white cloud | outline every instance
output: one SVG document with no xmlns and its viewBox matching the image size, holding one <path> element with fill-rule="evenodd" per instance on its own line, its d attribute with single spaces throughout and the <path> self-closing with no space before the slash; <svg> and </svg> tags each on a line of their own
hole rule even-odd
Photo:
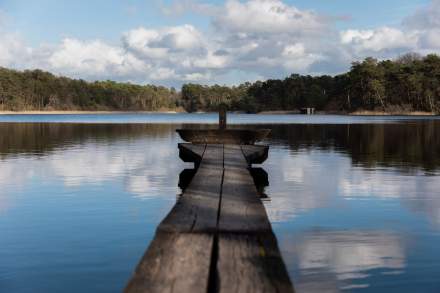
<svg viewBox="0 0 440 293">
<path fill-rule="evenodd" d="M 410 51 L 417 48 L 418 37 L 417 33 L 413 32 L 408 33 L 398 29 L 389 27 L 382 27 L 375 30 L 349 30 L 341 32 L 341 40 L 342 44 L 350 46 L 353 49 L 358 53 L 374 54 L 383 51 L 401 50 Z"/>
<path fill-rule="evenodd" d="M 140 54 L 144 57 L 149 58 L 166 58 L 169 53 L 173 51 L 183 51 L 190 52 L 203 46 L 201 33 L 191 25 L 175 26 L 158 30 L 150 29 L 146 29 L 142 27 L 130 31 L 123 36 L 123 42 L 126 48 Z"/>
<path fill-rule="evenodd" d="M 214 47 L 201 32 L 191 25 L 178 26 L 159 29 L 154 29 L 138 28 L 125 33 L 123 37 L 123 43 L 127 53 L 132 54 L 138 59 L 150 66 L 148 74 L 151 80 L 161 81 L 166 80 L 195 81 L 206 80 L 210 75 L 208 71 L 211 69 L 220 69 L 224 67 L 227 61 L 225 56 L 216 56 Z"/>
<path fill-rule="evenodd" d="M 333 32 L 328 18 L 317 14 L 311 11 L 302 10 L 278 0 L 252 0 L 244 2 L 233 0 L 229 0 L 221 7 L 213 18 L 216 31 L 222 38 L 220 42 L 220 49 L 226 52 L 231 59 L 227 65 L 228 69 L 244 70 L 268 77 L 280 77 L 294 71 L 302 73 L 309 72 L 313 64 L 326 59 L 320 44 L 324 36 Z"/>
<path fill-rule="evenodd" d="M 217 16 L 214 23 L 220 28 L 229 30 L 234 32 L 262 34 L 272 34 L 285 33 L 290 35 L 295 34 L 300 35 L 319 32 L 323 29 L 325 24 L 324 19 L 319 16 L 315 13 L 311 11 L 304 11 L 292 6 L 286 4 L 279 0 L 251 0 L 244 2 L 236 0 L 227 1 L 223 10 Z"/>
<path fill-rule="evenodd" d="M 434 28 L 427 31 L 421 36 L 419 40 L 419 44 L 421 48 L 433 48 L 430 50 L 439 49 L 440 49 L 440 28 Z"/>
<path fill-rule="evenodd" d="M 304 45 L 299 43 L 292 45 L 286 45 L 283 50 L 282 55 L 282 59 L 283 65 L 287 70 L 296 71 L 304 71 L 308 69 L 312 64 L 322 59 L 326 58 L 317 53 L 308 53 Z"/>
<path fill-rule="evenodd" d="M 418 48 L 420 52 L 425 53 L 435 52 L 440 53 L 440 0 L 434 0 L 427 6 L 422 8 L 417 11 L 412 15 L 406 18 L 403 22 L 403 26 L 406 31 L 417 33 L 419 37 L 418 40 Z"/>
<path fill-rule="evenodd" d="M 131 50 L 136 54 L 139 54 L 147 58 L 165 58 L 167 54 L 167 49 L 162 47 L 150 47 L 149 44 L 159 39 L 159 33 L 155 30 L 148 30 L 144 28 L 138 28 L 128 32 L 123 36 L 123 40 L 124 46 Z"/>
<path fill-rule="evenodd" d="M 181 13 L 186 9 L 208 14 L 216 25 L 210 30 L 202 32 L 192 25 L 185 24 L 171 27 L 153 28 L 140 27 L 126 32 L 122 36 L 120 45 L 110 44 L 102 40 L 82 40 L 75 38 L 65 38 L 58 44 L 43 47 L 29 48 L 16 38 L 3 41 L 0 47 L 2 65 L 18 68 L 40 68 L 64 75 L 88 79 L 110 79 L 160 83 L 178 83 L 190 81 L 207 82 L 221 82 L 220 77 L 228 79 L 231 72 L 243 72 L 250 76 L 270 77 L 274 72 L 280 76 L 287 74 L 294 69 L 305 73 L 313 63 L 326 58 L 319 54 L 318 46 L 313 46 L 313 40 L 303 40 L 301 36 L 322 32 L 325 23 L 324 19 L 310 11 L 303 11 L 277 0 L 251 0 L 247 2 L 229 1 L 223 5 L 215 7 L 194 1 L 177 2 L 167 7 L 175 10 L 168 13 Z"/>
<path fill-rule="evenodd" d="M 32 53 L 32 49 L 25 46 L 24 43 L 17 34 L 9 33 L 5 32 L 0 29 L 0 66 L 9 67 L 14 67 L 22 61 L 23 59 L 27 59 L 28 55 Z"/>
<path fill-rule="evenodd" d="M 176 79 L 178 77 L 177 76 L 174 69 L 164 67 L 155 68 L 155 69 L 149 73 L 150 79 L 155 80 L 161 81 L 162 80 Z"/>
<path fill-rule="evenodd" d="M 67 73 L 70 75 L 82 75 L 95 77 L 100 76 L 104 77 L 109 75 L 126 76 L 131 74 L 145 72 L 149 66 L 137 59 L 132 55 L 127 53 L 122 49 L 117 47 L 111 46 L 101 41 L 97 40 L 89 42 L 85 42 L 74 39 L 67 38 L 62 41 L 61 45 L 56 48 L 48 58 L 47 62 L 49 68 L 60 73 Z"/>
<path fill-rule="evenodd" d="M 210 80 L 211 76 L 209 73 L 204 74 L 200 73 L 192 73 L 190 74 L 186 74 L 183 79 L 183 80 L 188 81 L 206 81 Z"/>
<path fill-rule="evenodd" d="M 226 56 L 218 55 L 214 53 L 216 52 L 209 51 L 206 56 L 202 59 L 198 59 L 194 60 L 193 64 L 195 67 L 202 68 L 224 68 L 226 65 L 228 61 L 228 57 Z"/>
<path fill-rule="evenodd" d="M 171 85 L 178 85 L 184 82 L 220 83 L 233 80 L 238 71 L 244 76 L 258 76 L 264 78 L 279 78 L 293 73 L 312 74 L 332 74 L 347 70 L 351 62 L 369 56 L 381 59 L 392 58 L 409 51 L 423 53 L 440 52 L 440 1 L 436 0 L 403 20 L 400 26 L 385 26 L 366 30 L 355 28 L 339 31 L 334 24 L 336 18 L 312 11 L 300 9 L 281 0 L 250 0 L 246 1 L 230 0 L 216 6 L 193 0 L 173 1 L 170 5 L 161 5 L 163 12 L 171 17 L 187 12 L 204 14 L 213 24 L 210 28 L 202 30 L 190 24 L 162 27 L 138 27 L 123 33 L 120 44 L 111 44 L 101 39 L 83 40 L 71 37 L 65 38 L 58 43 L 31 47 L 17 34 L 3 30 L 2 19 L 6 18 L 0 13 L 0 66 L 19 68 L 40 68 L 60 74 L 84 79 L 112 79 L 145 83 L 149 82 Z"/>
<path fill-rule="evenodd" d="M 17 61 L 27 57 L 31 50 L 25 46 L 23 41 L 17 33 L 13 32 L 9 32 L 6 27 L 9 21 L 9 17 L 4 11 L 0 10 L 0 66 L 7 67 L 14 67 L 17 63 Z"/>
<path fill-rule="evenodd" d="M 397 27 L 381 27 L 369 30 L 363 30 L 351 29 L 340 32 L 340 40 L 342 45 L 348 50 L 352 52 L 353 58 L 362 58 L 368 56 L 372 56 L 378 58 L 391 58 L 405 52 L 417 52 L 422 54 L 435 53 L 440 53 L 440 0 L 433 0 L 430 4 L 417 10 L 414 14 L 407 17 L 403 20 L 401 25 Z"/>
</svg>

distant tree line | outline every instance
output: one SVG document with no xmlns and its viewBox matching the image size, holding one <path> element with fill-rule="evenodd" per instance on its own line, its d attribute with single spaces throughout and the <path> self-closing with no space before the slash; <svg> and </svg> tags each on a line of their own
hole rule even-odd
<svg viewBox="0 0 440 293">
<path fill-rule="evenodd" d="M 370 57 L 361 62 L 354 62 L 349 72 L 334 76 L 306 76 L 294 74 L 282 80 L 276 79 L 246 83 L 232 87 L 216 85 L 210 86 L 195 84 L 184 84 L 180 92 L 165 87 L 149 85 L 138 85 L 108 81 L 89 82 L 60 77 L 38 70 L 22 72 L 0 68 L 0 110 L 69 110 L 73 109 L 84 110 L 170 110 L 182 108 L 189 112 L 204 111 L 216 111 L 219 104 L 227 104 L 230 110 L 251 112 L 284 110 L 293 111 L 306 107 L 313 107 L 318 110 L 337 111 L 375 110 L 380 111 L 419 111 L 440 112 L 440 57 L 432 54 L 422 57 L 416 54 L 407 54 L 393 61 L 379 61 Z"/>
<path fill-rule="evenodd" d="M 421 111 L 438 112 L 440 108 L 440 57 L 436 55 L 429 55 L 423 58 L 416 54 L 407 54 L 394 61 L 378 61 L 372 58 L 367 58 L 362 62 L 354 62 L 349 72 L 335 76 L 305 76 L 293 74 L 283 80 L 275 79 L 262 82 L 258 81 L 252 84 L 246 83 L 236 87 L 204 86 L 189 84 L 182 86 L 182 101 L 187 111 L 210 110 L 220 103 L 227 103 L 232 110 L 242 110 L 250 112 L 285 110 L 296 110 L 306 107 L 313 107 L 319 110 L 348 111 L 363 110 L 394 111 Z"/>
<path fill-rule="evenodd" d="M 58 77 L 50 73 L 39 70 L 27 70 L 22 72 L 3 68 L 0 68 L 0 110 L 26 111 L 29 110 L 138 110 L 153 111 L 165 109 L 174 109 L 178 106 L 179 95 L 173 88 L 169 89 L 161 86 L 147 85 L 138 85 L 127 83 L 119 83 L 111 81 L 102 81 L 90 82 L 62 77 Z"/>
</svg>

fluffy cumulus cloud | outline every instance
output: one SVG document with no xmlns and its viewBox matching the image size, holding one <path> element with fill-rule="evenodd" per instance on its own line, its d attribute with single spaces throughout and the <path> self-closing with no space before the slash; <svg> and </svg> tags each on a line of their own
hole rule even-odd
<svg viewBox="0 0 440 293">
<path fill-rule="evenodd" d="M 274 34 L 285 33 L 289 35 L 296 34 L 296 35 L 315 34 L 324 28 L 325 24 L 324 19 L 315 13 L 310 11 L 303 11 L 293 6 L 288 5 L 279 0 L 252 0 L 245 2 L 241 2 L 237 0 L 230 0 L 226 2 L 225 6 L 215 19 L 215 24 L 220 28 L 224 28 L 234 32 L 249 34 L 249 33 L 262 34 Z"/>
<path fill-rule="evenodd" d="M 280 73 L 299 72 L 304 73 L 309 71 L 311 65 L 324 59 L 324 50 L 320 49 L 320 40 L 324 39 L 326 35 L 331 33 L 329 20 L 325 17 L 310 11 L 304 11 L 278 0 L 252 0 L 245 2 L 229 0 L 218 12 L 213 21 L 215 28 L 223 36 L 222 49 L 233 59 L 232 66 L 250 71 L 256 72 L 262 76 L 274 76 Z"/>
<path fill-rule="evenodd" d="M 123 36 L 123 42 L 125 47 L 137 54 L 142 58 L 151 59 L 164 59 L 172 53 L 180 52 L 189 53 L 203 49 L 203 42 L 201 33 L 191 25 L 184 25 L 182 26 L 174 27 L 157 30 L 151 29 L 140 28 L 130 31 Z"/>
<path fill-rule="evenodd" d="M 440 0 L 433 0 L 431 4 L 428 6 L 419 10 L 413 15 L 409 17 L 404 20 L 404 27 L 408 30 L 413 31 L 419 35 L 418 42 L 418 46 L 421 51 L 426 52 L 432 51 L 436 52 L 440 52 Z"/>
<path fill-rule="evenodd" d="M 232 72 L 241 72 L 245 76 L 258 76 L 264 78 L 275 76 L 280 77 L 294 71 L 306 73 L 314 63 L 326 59 L 315 39 L 327 31 L 327 19 L 311 11 L 303 11 L 280 0 L 250 0 L 246 2 L 231 0 L 220 6 L 213 6 L 194 1 L 177 2 L 163 9 L 167 14 L 181 13 L 187 8 L 210 16 L 213 26 L 203 32 L 192 25 L 186 24 L 176 26 L 155 28 L 137 27 L 122 34 L 120 44 L 109 44 L 102 40 L 82 40 L 74 38 L 65 38 L 58 44 L 43 47 L 29 48 L 17 36 L 3 37 L 0 47 L 1 56 L 0 65 L 18 68 L 42 68 L 59 74 L 90 79 L 111 79 L 172 84 L 195 81 L 205 83 L 222 82 L 221 78 L 227 76 Z"/>
<path fill-rule="evenodd" d="M 28 49 L 24 45 L 17 35 L 5 33 L 0 30 L 0 66 L 14 66 L 16 60 L 22 57 L 27 55 Z"/>
<path fill-rule="evenodd" d="M 217 6 L 194 0 L 184 0 L 161 6 L 165 15 L 180 15 L 190 10 L 194 13 L 203 14 L 210 19 L 212 25 L 202 30 L 190 24 L 185 24 L 167 27 L 137 27 L 122 34 L 120 43 L 109 43 L 103 40 L 83 40 L 76 38 L 64 38 L 57 44 L 30 47 L 18 34 L 5 31 L 2 19 L 4 15 L 0 13 L 0 66 L 19 68 L 40 68 L 60 74 L 89 79 L 112 79 L 145 83 L 150 82 L 171 85 L 178 85 L 184 82 L 221 83 L 233 80 L 234 75 L 265 78 L 282 77 L 291 73 L 316 74 L 326 73 L 332 74 L 347 70 L 351 61 L 369 56 L 380 58 L 392 58 L 404 53 L 412 51 L 421 53 L 440 52 L 440 0 L 435 0 L 406 18 L 396 27 L 385 26 L 367 30 L 354 28 L 338 31 L 335 21 L 339 18 L 319 14 L 315 11 L 300 9 L 281 0 L 229 0 Z"/>
<path fill-rule="evenodd" d="M 351 45 L 351 48 L 357 53 L 361 53 L 366 52 L 370 54 L 385 51 L 392 51 L 401 49 L 404 50 L 414 50 L 417 45 L 417 35 L 414 33 L 407 34 L 399 29 L 388 27 L 382 27 L 375 30 L 349 30 L 341 32 L 341 41 L 343 45 Z"/>
<path fill-rule="evenodd" d="M 215 48 L 200 31 L 190 25 L 177 26 L 159 29 L 154 29 L 138 28 L 125 33 L 122 39 L 124 49 L 126 50 L 127 54 L 131 54 L 146 64 L 150 65 L 149 78 L 153 80 L 157 80 L 172 79 L 184 81 L 199 80 L 206 80 L 210 75 L 210 70 L 219 69 L 223 68 L 227 61 L 225 57 L 215 54 Z"/>
<path fill-rule="evenodd" d="M 380 58 L 395 56 L 398 54 L 411 51 L 423 54 L 434 53 L 440 53 L 440 0 L 432 0 L 428 6 L 420 8 L 414 14 L 409 16 L 404 19 L 399 27 L 382 27 L 371 30 L 363 30 L 351 29 L 340 32 L 340 40 L 342 44 L 346 49 L 351 51 L 353 55 L 358 57 L 373 56 Z"/>
<path fill-rule="evenodd" d="M 76 39 L 65 38 L 62 42 L 47 58 L 47 64 L 48 68 L 52 68 L 57 72 L 66 73 L 70 75 L 86 75 L 107 77 L 118 76 L 128 76 L 142 73 L 148 71 L 149 65 L 136 58 L 135 56 L 126 52 L 122 48 L 111 46 L 101 41 L 84 42 Z"/>
<path fill-rule="evenodd" d="M 25 62 L 29 61 L 28 57 L 32 55 L 32 48 L 26 46 L 24 40 L 22 40 L 19 34 L 15 32 L 8 31 L 7 26 L 9 19 L 6 13 L 0 10 L 0 66 L 13 67 L 19 66 L 21 62 Z"/>
</svg>

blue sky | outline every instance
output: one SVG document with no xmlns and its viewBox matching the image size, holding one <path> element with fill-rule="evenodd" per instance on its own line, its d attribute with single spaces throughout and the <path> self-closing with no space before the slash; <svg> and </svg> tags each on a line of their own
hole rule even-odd
<svg viewBox="0 0 440 293">
<path fill-rule="evenodd" d="M 188 23 L 207 30 L 210 22 L 208 17 L 191 13 L 177 16 L 165 16 L 161 11 L 161 7 L 173 1 L 125 0 L 121 1 L 109 0 L 41 0 L 37 1 L 31 0 L 1 0 L 0 8 L 11 18 L 11 27 L 19 31 L 35 44 L 59 40 L 66 36 L 82 38 L 101 38 L 117 42 L 123 32 L 139 26 L 151 27 L 170 26 Z M 338 23 L 339 28 L 356 28 L 360 29 L 371 28 L 383 25 L 398 25 L 404 17 L 410 14 L 422 5 L 428 4 L 429 0 L 376 0 L 364 1 L 342 0 L 307 0 L 295 1 L 289 0 L 284 2 L 306 10 L 314 10 L 321 13 L 336 16 L 349 17 L 352 18 Z M 224 1 L 207 1 L 213 4 L 221 5 Z"/>
<path fill-rule="evenodd" d="M 89 1 L 43 0 L 38 1 L 12 0 L 0 0 L 0 53 L 4 53 L 0 60 L 0 66 L 22 69 L 40 67 L 58 74 L 89 79 L 101 79 L 106 78 L 144 83 L 179 84 L 190 81 L 206 83 L 237 83 L 247 79 L 260 79 L 284 76 L 294 72 L 314 74 L 336 74 L 348 68 L 351 61 L 370 56 L 378 58 L 393 58 L 405 52 L 436 53 L 440 46 L 440 41 L 435 36 L 439 30 L 440 0 L 389 0 L 385 1 L 321 0 L 250 0 L 208 1 L 186 0 L 177 1 L 151 0 L 126 0 L 120 1 L 98 0 Z M 164 50 L 151 52 L 151 48 L 160 48 Z M 71 60 L 68 62 L 56 62 L 56 60 Z M 191 43 L 178 45 L 184 40 Z M 100 68 L 93 73 L 91 67 Z M 179 60 L 187 62 L 180 65 Z"/>
</svg>

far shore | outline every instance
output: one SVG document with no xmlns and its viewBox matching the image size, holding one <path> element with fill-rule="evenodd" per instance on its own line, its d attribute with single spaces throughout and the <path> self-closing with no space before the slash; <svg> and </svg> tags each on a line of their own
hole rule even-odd
<svg viewBox="0 0 440 293">
<path fill-rule="evenodd" d="M 406 112 L 393 112 L 373 111 L 354 111 L 356 112 L 349 113 L 349 115 L 358 116 L 434 116 L 438 115 L 438 113 L 432 112 L 416 111 Z"/>
<path fill-rule="evenodd" d="M 81 114 L 146 114 L 159 113 L 170 114 L 183 113 L 176 111 L 92 111 L 70 110 L 65 110 L 67 111 L 59 110 L 55 110 L 53 111 L 0 111 L 0 115 L 58 115 Z"/>
<path fill-rule="evenodd" d="M 186 113 L 188 112 L 176 111 L 92 111 L 70 110 L 62 111 L 64 110 L 55 110 L 53 111 L 0 111 L 0 115 L 63 115 L 86 114 L 171 114 Z M 330 112 L 319 111 L 314 115 L 341 115 L 364 116 L 436 116 L 440 113 L 430 112 L 417 111 L 407 112 L 394 112 L 372 111 L 360 110 L 353 112 L 332 111 Z M 300 115 L 299 111 L 262 111 L 255 114 L 264 115 Z M 245 112 L 243 112 L 231 112 L 241 114 Z M 199 113 L 208 113 L 206 112 L 196 112 Z"/>
</svg>

